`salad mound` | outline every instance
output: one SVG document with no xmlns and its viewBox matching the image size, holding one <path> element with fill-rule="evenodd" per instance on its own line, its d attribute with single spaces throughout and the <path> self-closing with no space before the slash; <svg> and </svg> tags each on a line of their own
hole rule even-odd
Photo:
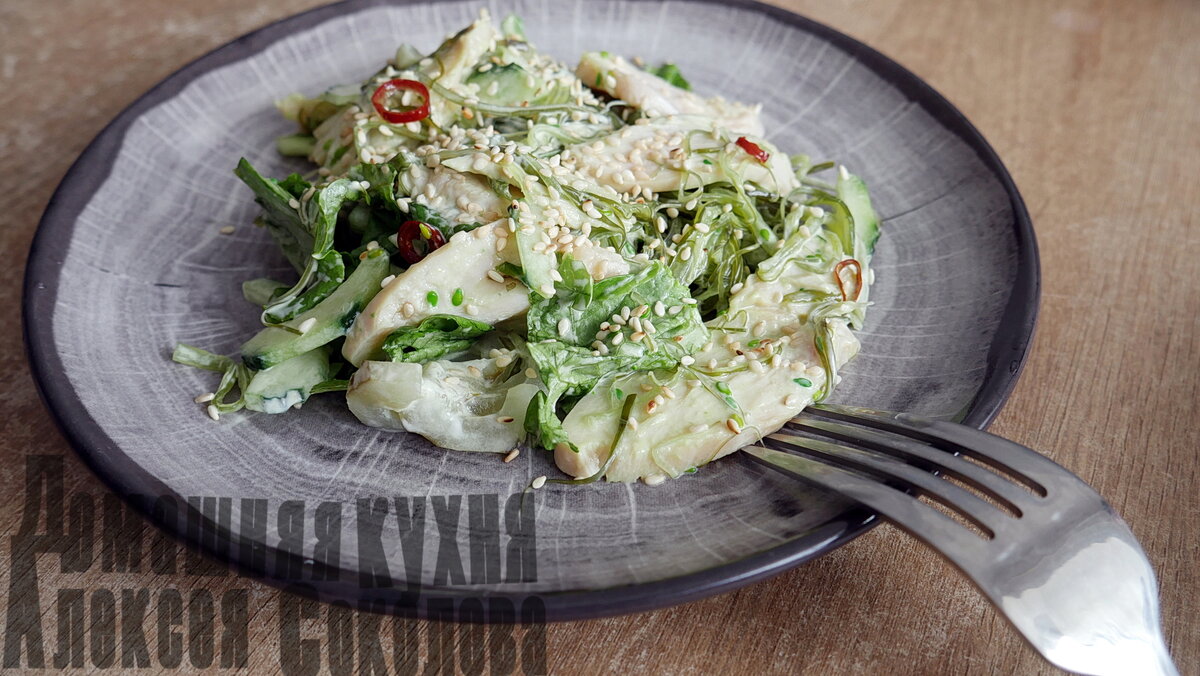
<svg viewBox="0 0 1200 676">
<path fill-rule="evenodd" d="M 279 151 L 313 161 L 316 170 L 273 180 L 242 159 L 235 171 L 263 210 L 256 223 L 268 231 L 298 275 L 293 281 L 256 279 L 242 285 L 246 299 L 261 308 L 262 329 L 232 358 L 180 344 L 174 360 L 223 374 L 215 391 L 196 397 L 214 420 L 242 408 L 274 415 L 298 408 L 313 395 L 342 391 L 351 412 L 366 425 L 415 433 L 446 449 L 508 454 L 523 444 L 553 451 L 557 465 L 578 484 L 597 480 L 661 482 L 698 468 L 775 430 L 807 405 L 830 395 L 840 366 L 855 354 L 873 275 L 868 267 L 879 229 L 863 181 L 840 166 L 782 152 L 765 138 L 759 107 L 699 95 L 673 64 L 650 68 L 604 52 L 585 53 L 574 70 L 533 48 L 516 16 L 496 25 L 485 14 L 427 56 L 404 44 L 383 68 L 361 83 L 334 87 L 315 97 L 293 95 L 278 105 L 300 130 L 278 140 Z"/>
</svg>

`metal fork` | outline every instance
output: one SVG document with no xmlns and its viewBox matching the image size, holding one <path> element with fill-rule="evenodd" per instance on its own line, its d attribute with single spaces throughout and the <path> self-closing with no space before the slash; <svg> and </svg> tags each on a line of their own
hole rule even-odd
<svg viewBox="0 0 1200 676">
<path fill-rule="evenodd" d="M 965 573 L 1042 656 L 1064 670 L 1097 675 L 1177 675 L 1160 628 L 1157 588 L 1152 567 L 1131 531 L 1099 494 L 1071 472 L 1026 447 L 970 427 L 910 415 L 822 404 L 811 408 L 776 433 L 743 450 L 767 466 L 808 480 L 865 504 L 934 549 Z M 942 504 L 981 530 L 982 535 L 916 498 L 915 492 Z M 978 491 L 990 501 L 950 481 L 947 476 Z"/>
</svg>

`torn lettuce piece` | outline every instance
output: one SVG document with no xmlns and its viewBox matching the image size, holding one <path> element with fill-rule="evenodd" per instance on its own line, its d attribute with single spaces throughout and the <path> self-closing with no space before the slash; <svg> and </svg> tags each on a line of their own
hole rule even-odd
<svg viewBox="0 0 1200 676">
<path fill-rule="evenodd" d="M 362 191 L 358 183 L 342 178 L 317 189 L 294 173 L 282 182 L 265 178 L 243 157 L 234 173 L 254 191 L 256 201 L 264 210 L 260 220 L 269 230 L 301 275 L 293 287 L 273 298 L 263 311 L 261 319 L 265 325 L 278 325 L 314 307 L 337 289 L 345 279 L 345 266 L 340 254 L 333 249 L 335 228 L 343 205 L 349 201 L 361 197 Z"/>
<path fill-rule="evenodd" d="M 676 64 L 672 63 L 664 63 L 656 68 L 650 69 L 650 72 L 669 83 L 685 91 L 691 91 L 692 87 L 690 83 L 684 76 Z"/>
<path fill-rule="evenodd" d="M 470 347 L 476 338 L 492 330 L 488 324 L 463 317 L 446 314 L 438 314 L 427 317 L 415 326 L 401 327 L 388 336 L 381 349 L 395 362 L 423 363 L 454 353 L 463 351 Z"/>
<path fill-rule="evenodd" d="M 606 378 L 630 372 L 675 368 L 681 358 L 699 351 L 708 340 L 708 334 L 694 305 L 684 302 L 690 299 L 687 288 L 678 282 L 664 264 L 656 261 L 635 272 L 594 282 L 581 263 L 565 255 L 558 269 L 563 281 L 557 287 L 555 297 L 542 298 L 532 293 L 527 319 L 530 355 L 546 388 L 544 396 L 536 400 L 537 409 L 527 415 L 531 428 L 535 422 L 543 447 L 551 448 L 560 443 L 570 444 L 555 410 L 562 396 L 582 395 Z M 619 345 L 604 334 L 622 334 Z M 672 315 L 664 308 L 678 308 Z M 661 315 L 653 311 L 655 306 L 663 310 Z M 609 324 L 611 329 L 601 329 L 601 324 Z"/>
</svg>

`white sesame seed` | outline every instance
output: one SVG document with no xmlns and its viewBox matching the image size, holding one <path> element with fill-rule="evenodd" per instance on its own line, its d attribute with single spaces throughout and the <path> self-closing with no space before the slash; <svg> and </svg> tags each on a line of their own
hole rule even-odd
<svg viewBox="0 0 1200 676">
<path fill-rule="evenodd" d="M 751 333 L 755 337 L 762 336 L 765 332 L 766 328 L 766 324 L 765 320 L 761 320 L 752 326 Z"/>
<path fill-rule="evenodd" d="M 511 364 L 513 360 L 512 356 L 507 355 L 502 355 L 496 359 L 495 363 L 498 368 L 504 368 Z"/>
<path fill-rule="evenodd" d="M 495 282 L 500 283 L 504 283 L 504 279 L 502 275 L 498 272 L 493 269 L 487 272 L 488 278 Z"/>
<path fill-rule="evenodd" d="M 534 369 L 530 367 L 525 369 L 524 374 L 527 378 L 532 379 L 537 378 L 537 373 Z"/>
<path fill-rule="evenodd" d="M 219 233 L 223 235 L 229 235 L 233 234 L 235 230 L 235 226 L 225 226 L 219 229 Z"/>
<path fill-rule="evenodd" d="M 540 287 L 540 291 L 546 296 L 551 296 L 555 293 L 553 284 L 549 283 L 545 283 Z"/>
<path fill-rule="evenodd" d="M 408 318 L 412 317 L 415 312 L 415 308 L 411 302 L 405 302 L 401 308 L 401 313 L 404 318 Z"/>
<path fill-rule="evenodd" d="M 194 402 L 199 403 L 206 403 L 212 401 L 215 397 L 215 393 L 210 392 L 199 395 L 194 398 Z"/>
<path fill-rule="evenodd" d="M 686 305 L 695 305 L 699 302 L 696 299 L 688 297 L 689 298 L 683 298 L 681 302 Z"/>
<path fill-rule="evenodd" d="M 732 433 L 736 434 L 740 434 L 741 428 L 737 421 L 732 418 L 728 418 L 726 421 L 726 426 Z"/>
<path fill-rule="evenodd" d="M 845 166 L 839 164 L 838 170 L 838 174 L 840 179 L 844 180 L 848 180 L 851 176 Z"/>
<path fill-rule="evenodd" d="M 698 199 L 694 199 L 687 202 L 684 206 L 685 210 L 689 211 L 693 211 L 698 205 Z"/>
<path fill-rule="evenodd" d="M 305 334 L 315 326 L 317 320 L 314 316 L 304 320 L 298 327 L 298 329 L 301 334 Z"/>
<path fill-rule="evenodd" d="M 502 415 L 497 417 L 497 421 L 503 424 L 508 424 L 514 422 L 515 418 L 512 416 Z"/>
<path fill-rule="evenodd" d="M 214 421 L 219 421 L 220 416 L 219 411 L 215 405 L 209 404 L 206 408 L 207 413 L 210 418 Z"/>
<path fill-rule="evenodd" d="M 566 336 L 570 332 L 571 326 L 571 321 L 567 318 L 562 318 L 558 323 L 557 328 L 559 336 Z"/>
<path fill-rule="evenodd" d="M 702 383 L 699 379 L 687 379 L 686 384 L 689 389 L 693 389 L 700 386 Z"/>
<path fill-rule="evenodd" d="M 514 448 L 507 454 L 503 457 L 503 462 L 507 463 L 511 462 L 518 457 L 520 453 L 520 449 Z"/>
<path fill-rule="evenodd" d="M 467 315 L 471 316 L 475 316 L 479 314 L 479 310 L 477 306 L 471 303 L 465 304 L 465 311 Z"/>
<path fill-rule="evenodd" d="M 543 475 L 536 478 L 532 481 L 531 486 L 534 489 L 538 489 L 545 485 L 547 478 L 545 475 Z"/>
<path fill-rule="evenodd" d="M 703 234 L 706 234 L 710 232 L 710 227 L 707 223 L 699 222 L 693 225 L 694 229 Z"/>
<path fill-rule="evenodd" d="M 730 289 L 730 294 L 735 295 L 741 291 L 744 287 L 744 283 L 740 282 L 733 285 Z"/>
<path fill-rule="evenodd" d="M 643 482 L 649 486 L 655 486 L 660 485 L 666 481 L 667 477 L 664 475 L 658 474 L 653 475 L 649 476 L 643 478 Z"/>
<path fill-rule="evenodd" d="M 641 331 L 636 331 L 630 335 L 630 340 L 634 342 L 639 342 L 646 337 L 645 333 Z"/>
<path fill-rule="evenodd" d="M 293 209 L 299 209 L 300 205 L 299 201 L 293 198 L 288 200 L 288 205 Z"/>
<path fill-rule="evenodd" d="M 691 248 L 685 248 L 680 254 L 681 260 L 685 261 L 689 260 L 691 256 L 692 250 Z"/>
<path fill-rule="evenodd" d="M 618 332 L 613 338 L 611 342 L 614 347 L 618 346 L 622 343 L 624 339 L 624 335 Z"/>
<path fill-rule="evenodd" d="M 751 371 L 761 374 L 766 370 L 765 366 L 759 361 L 750 361 L 749 366 Z"/>
<path fill-rule="evenodd" d="M 684 366 L 690 366 L 695 363 L 695 360 L 692 356 L 685 356 L 681 358 L 679 363 Z"/>
<path fill-rule="evenodd" d="M 381 280 L 380 285 L 381 288 L 386 288 L 396 277 L 396 275 L 390 275 Z"/>
<path fill-rule="evenodd" d="M 668 207 L 665 211 L 669 218 L 674 218 L 678 217 L 679 213 L 678 209 L 674 207 Z"/>
<path fill-rule="evenodd" d="M 733 210 L 731 209 L 733 208 L 731 204 L 725 204 L 722 208 L 723 213 L 729 213 Z"/>
<path fill-rule="evenodd" d="M 653 311 L 656 316 L 662 317 L 665 313 L 665 309 L 664 304 L 660 301 L 656 301 L 653 307 Z"/>
<path fill-rule="evenodd" d="M 667 310 L 668 314 L 673 316 L 679 314 L 683 308 L 679 305 L 675 305 L 677 306 L 672 306 Z"/>
<path fill-rule="evenodd" d="M 631 430 L 638 430 L 638 423 L 636 419 L 631 416 L 628 420 L 627 426 Z"/>
<path fill-rule="evenodd" d="M 634 316 L 629 319 L 629 325 L 635 332 L 639 332 L 643 331 L 642 321 L 641 323 L 640 317 Z"/>
<path fill-rule="evenodd" d="M 469 374 L 470 374 L 474 377 L 479 377 L 482 375 L 482 371 L 477 367 L 473 365 L 469 365 L 467 368 Z"/>
</svg>

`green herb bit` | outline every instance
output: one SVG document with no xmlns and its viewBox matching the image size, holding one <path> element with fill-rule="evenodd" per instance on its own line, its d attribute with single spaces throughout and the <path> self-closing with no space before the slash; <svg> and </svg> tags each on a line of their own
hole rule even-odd
<svg viewBox="0 0 1200 676">
<path fill-rule="evenodd" d="M 807 378 L 802 377 L 793 379 L 793 382 L 802 387 L 812 387 L 813 383 Z"/>
<path fill-rule="evenodd" d="M 439 297 L 437 291 L 429 291 L 426 297 L 426 299 L 430 307 L 435 307 L 438 305 Z"/>
<path fill-rule="evenodd" d="M 464 294 L 462 288 L 456 288 L 452 296 L 451 301 L 453 306 L 460 306 L 463 302 L 464 298 Z"/>
</svg>

